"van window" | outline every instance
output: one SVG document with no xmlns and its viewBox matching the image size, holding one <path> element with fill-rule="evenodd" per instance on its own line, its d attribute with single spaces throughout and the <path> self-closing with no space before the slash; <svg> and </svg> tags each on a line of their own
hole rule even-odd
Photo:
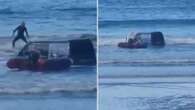
<svg viewBox="0 0 195 110">
<path fill-rule="evenodd" d="M 50 44 L 49 45 L 49 58 L 67 58 L 69 55 L 69 44 L 67 43 L 52 43 Z"/>
<path fill-rule="evenodd" d="M 33 43 L 25 47 L 24 48 L 19 54 L 19 56 L 28 56 L 29 52 L 31 51 L 35 51 L 39 52 L 41 57 L 48 57 L 48 44 L 46 43 L 40 44 L 42 43 Z"/>
</svg>

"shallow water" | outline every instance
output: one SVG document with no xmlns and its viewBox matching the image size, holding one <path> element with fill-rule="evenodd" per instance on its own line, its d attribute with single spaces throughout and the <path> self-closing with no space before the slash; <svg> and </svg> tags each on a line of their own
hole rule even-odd
<svg viewBox="0 0 195 110">
<path fill-rule="evenodd" d="M 194 8 L 194 1 L 192 0 L 171 0 L 173 1 L 167 0 L 162 1 L 160 0 L 133 0 L 129 1 L 117 0 L 100 0 L 100 18 L 100 35 L 104 35 L 119 36 L 126 36 L 129 32 L 146 31 L 161 31 L 165 33 L 166 34 L 176 36 L 194 36 L 194 30 L 193 32 L 194 25 L 194 21 L 195 15 L 193 10 Z"/>
<path fill-rule="evenodd" d="M 100 54 L 99 59 L 100 65 L 99 69 L 100 77 L 100 109 L 105 110 L 119 109 L 124 110 L 166 110 L 192 110 L 195 108 L 194 99 L 194 77 L 195 55 L 194 51 L 195 43 L 195 35 L 194 31 L 195 27 L 194 23 L 195 15 L 193 10 L 195 6 L 193 0 L 140 0 L 122 1 L 124 0 L 100 0 L 100 30 Z M 137 32 L 151 32 L 154 31 L 160 31 L 164 34 L 166 45 L 164 48 L 157 48 L 149 46 L 147 49 L 122 49 L 116 46 L 120 42 L 126 41 L 127 35 L 134 34 Z"/>
<path fill-rule="evenodd" d="M 84 2 L 80 0 L 43 0 L 34 1 L 30 0 L 20 0 L 16 1 L 8 0 L 1 0 L 0 3 L 1 4 L 0 11 L 0 21 L 1 29 L 0 27 L 1 34 L 0 36 L 10 36 L 13 29 L 23 21 L 25 21 L 30 35 L 44 35 L 49 36 L 51 35 L 64 36 L 68 34 L 77 33 L 96 33 L 96 1 L 93 0 L 91 1 Z"/>
<path fill-rule="evenodd" d="M 62 109 L 67 108 L 75 110 L 92 109 L 96 110 L 96 67 L 72 67 L 68 70 L 53 72 L 37 72 L 27 71 L 9 70 L 5 65 L 6 61 L 1 61 L 0 84 L 0 95 L 1 109 L 5 109 L 12 110 L 16 108 L 21 109 L 33 109 L 31 110 L 37 109 L 44 110 L 48 109 L 51 110 L 55 108 Z M 73 104 L 77 106 L 72 107 Z M 89 105 L 87 104 L 92 103 Z"/>
<path fill-rule="evenodd" d="M 131 83 L 126 85 L 120 86 L 122 85 L 114 85 L 116 86 L 110 85 L 102 85 L 100 91 L 101 92 L 100 97 L 100 109 L 105 110 L 119 109 L 126 110 L 130 110 L 128 109 L 135 110 L 187 110 L 193 110 L 195 107 L 194 99 L 195 101 L 194 92 L 194 83 L 190 83 L 190 82 L 186 83 L 180 82 L 182 83 L 157 83 L 152 83 L 146 84 L 142 83 L 132 84 Z M 141 81 L 142 79 L 137 78 L 138 81 Z M 148 80 L 152 81 L 152 78 Z M 195 79 L 190 78 L 188 78 L 193 80 Z M 186 78 L 187 81 L 189 79 L 187 78 Z M 162 79 L 161 77 L 160 80 Z M 174 79 L 169 79 L 172 80 Z M 112 90 L 112 95 L 111 93 Z"/>
<path fill-rule="evenodd" d="M 158 110 L 185 110 L 183 109 L 191 110 L 195 109 L 194 96 L 195 87 L 194 84 L 195 77 L 194 70 L 194 65 L 166 65 L 160 66 L 156 65 L 142 66 L 135 65 L 137 66 L 121 65 L 104 65 L 99 69 L 100 75 L 100 100 L 100 109 L 105 110 L 119 109 L 124 110 Z"/>
<path fill-rule="evenodd" d="M 40 0 L 36 1 L 28 0 L 20 0 L 16 1 L 8 0 L 0 0 L 1 7 L 0 8 L 0 26 L 1 24 L 0 33 L 0 77 L 0 102 L 1 104 L 0 109 L 7 110 L 51 110 L 55 109 L 62 110 L 66 109 L 77 110 L 96 110 L 96 66 L 83 66 L 71 67 L 70 69 L 62 71 L 45 72 L 23 71 L 14 70 L 10 70 L 6 67 L 6 63 L 8 59 L 16 55 L 20 49 L 24 46 L 24 43 L 20 41 L 16 43 L 16 49 L 12 49 L 11 44 L 12 39 L 11 34 L 12 30 L 17 26 L 23 21 L 25 21 L 29 32 L 30 37 L 29 41 L 50 40 L 64 40 L 76 38 L 76 36 L 84 33 L 95 34 L 96 32 L 96 1 L 90 1 L 84 2 L 80 0 Z"/>
</svg>

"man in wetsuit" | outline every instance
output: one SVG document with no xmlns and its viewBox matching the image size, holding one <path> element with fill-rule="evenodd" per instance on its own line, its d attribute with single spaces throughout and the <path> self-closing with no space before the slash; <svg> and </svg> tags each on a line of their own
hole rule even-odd
<svg viewBox="0 0 195 110">
<path fill-rule="evenodd" d="M 17 28 L 13 30 L 13 37 L 15 33 L 17 30 L 17 34 L 12 43 L 12 46 L 15 47 L 15 42 L 20 39 L 24 41 L 26 44 L 27 42 L 25 35 L 24 37 L 24 32 L 25 32 L 27 37 L 29 37 L 27 29 L 25 26 L 25 22 L 22 22 Z"/>
</svg>

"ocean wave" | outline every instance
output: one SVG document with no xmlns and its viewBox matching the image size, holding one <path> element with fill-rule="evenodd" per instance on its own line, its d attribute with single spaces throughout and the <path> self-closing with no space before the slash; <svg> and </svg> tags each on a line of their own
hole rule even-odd
<svg viewBox="0 0 195 110">
<path fill-rule="evenodd" d="M 137 66 L 153 66 L 153 65 L 157 66 L 161 66 L 165 65 L 163 66 L 179 65 L 195 65 L 195 60 L 189 59 L 184 60 L 186 59 L 179 59 L 177 60 L 148 60 L 132 61 L 126 61 L 128 60 L 123 61 L 119 60 L 121 61 L 99 61 L 100 65 L 103 64 L 105 65 L 106 64 L 122 65 L 126 65 Z"/>
<path fill-rule="evenodd" d="M 158 10 L 182 10 L 180 9 L 185 10 L 194 9 L 195 7 L 194 5 L 190 6 L 178 5 L 170 5 L 172 6 L 164 5 L 145 5 L 141 6 L 133 5 L 129 5 L 125 7 L 124 7 L 121 9 L 121 6 L 120 5 L 110 6 L 104 5 L 100 5 L 100 8 L 106 9 L 110 10 L 109 9 L 119 10 L 148 10 L 146 9 L 151 10 L 157 9 Z"/>
<path fill-rule="evenodd" d="M 99 40 L 99 45 L 102 46 L 109 46 L 116 45 L 114 46 L 118 45 L 119 41 L 120 42 L 126 41 L 126 38 L 122 38 L 120 37 L 116 38 L 112 38 L 110 37 L 104 38 L 101 36 Z M 102 37 L 102 38 L 101 39 L 101 37 Z"/>
<path fill-rule="evenodd" d="M 14 12 L 9 8 L 3 8 L 5 9 L 0 9 L 0 14 L 13 14 Z"/>
<path fill-rule="evenodd" d="M 166 5 L 162 6 L 158 6 L 152 5 L 154 6 L 138 6 L 140 7 L 136 6 L 131 6 L 124 9 L 194 9 L 195 7 L 195 6 L 175 6 L 177 5 L 173 6 L 175 5 L 171 6 L 164 6 Z M 119 7 L 118 6 L 118 8 L 119 8 Z"/>
<path fill-rule="evenodd" d="M 0 15 L 5 15 L 18 14 L 26 14 L 26 12 L 21 10 L 20 11 L 18 10 L 19 11 L 14 10 L 11 8 L 1 8 L 0 11 Z"/>
<path fill-rule="evenodd" d="M 173 95 L 162 93 L 164 92 L 164 88 L 163 90 L 159 89 L 154 92 L 156 94 L 160 93 L 161 94 L 156 97 L 155 95 L 149 94 L 148 95 L 150 96 L 145 96 L 139 97 L 141 96 L 137 96 L 131 97 L 133 96 L 121 97 L 115 97 L 115 99 L 117 99 L 118 104 L 122 104 L 127 105 L 124 107 L 129 108 L 133 107 L 137 110 L 194 110 L 195 108 L 195 98 L 193 94 L 189 92 L 190 93 L 185 93 L 185 92 L 180 94 L 176 92 L 172 92 L 176 94 L 173 94 Z M 174 88 L 171 90 L 175 91 L 180 89 L 174 89 Z M 183 90 L 183 88 L 179 88 L 181 89 L 180 90 Z M 117 107 L 116 105 L 115 109 Z M 170 93 L 172 93 L 171 91 Z"/>
<path fill-rule="evenodd" d="M 94 7 L 87 7 L 89 8 L 85 7 L 75 7 L 71 8 L 55 8 L 51 10 L 64 11 L 80 11 L 78 12 L 82 11 L 91 12 L 89 11 L 95 12 L 96 10 L 96 8 Z"/>
<path fill-rule="evenodd" d="M 165 39 L 166 45 L 186 45 L 184 44 L 189 45 L 195 45 L 195 36 L 193 37 L 192 35 L 191 37 L 185 36 L 178 36 L 164 35 Z M 101 38 L 99 40 L 99 45 L 102 46 L 117 46 L 119 42 L 123 42 L 127 41 L 127 36 L 113 36 L 115 37 L 111 36 L 101 36 Z M 130 36 L 128 37 L 132 37 L 134 36 Z"/>
<path fill-rule="evenodd" d="M 195 44 L 195 37 L 165 37 L 167 44 Z"/>
<path fill-rule="evenodd" d="M 100 28 L 103 27 L 116 26 L 121 25 L 125 25 L 126 27 L 126 25 L 130 26 L 131 25 L 138 25 L 155 24 L 155 25 L 158 24 L 163 24 L 161 23 L 168 24 L 180 24 L 185 25 L 183 24 L 188 25 L 194 25 L 195 23 L 195 19 L 133 19 L 127 20 L 123 19 L 125 20 L 100 20 Z"/>
<path fill-rule="evenodd" d="M 0 87 L 0 96 L 3 95 L 14 95 L 19 94 L 17 95 L 33 94 L 31 95 L 36 94 L 48 94 L 63 93 L 61 94 L 69 93 L 73 93 L 77 94 L 82 93 L 92 93 L 96 92 L 96 87 L 92 86 L 91 87 L 89 86 L 71 86 L 73 87 L 69 86 L 57 86 L 55 87 L 37 87 L 25 88 L 17 87 L 19 88 L 15 87 Z"/>
<path fill-rule="evenodd" d="M 42 0 L 37 1 L 25 0 L 20 0 L 17 2 L 7 1 L 1 1 L 1 5 L 2 3 L 3 5 L 0 9 L 0 14 L 32 14 L 33 12 L 35 13 L 46 12 L 50 13 L 53 8 L 53 10 L 62 11 L 77 11 L 81 10 L 88 11 L 95 11 L 96 9 L 96 5 L 93 4 L 96 2 L 90 2 L 84 3 L 86 2 L 82 2 L 79 0 L 70 1 L 52 0 L 46 0 L 48 1 Z"/>
<path fill-rule="evenodd" d="M 188 83 L 193 84 L 195 84 L 195 82 L 189 81 L 184 81 L 176 82 L 172 81 L 162 82 L 158 81 L 160 82 L 154 81 L 156 82 L 110 82 L 112 83 L 106 82 L 100 82 L 100 85 L 102 85 L 106 86 L 104 85 L 109 86 L 107 85 L 111 86 L 115 86 L 120 85 L 120 86 L 131 85 L 144 85 L 142 84 L 147 85 L 152 85 L 156 84 L 154 85 L 161 84 L 190 84 Z M 107 76 L 105 77 L 100 77 L 103 78 L 115 78 L 117 77 Z M 158 78 L 167 77 L 171 77 L 171 75 L 169 76 L 158 76 Z M 148 78 L 147 77 L 143 75 L 142 77 Z M 174 87 L 177 88 L 184 88 L 182 87 Z M 154 76 L 152 76 L 153 75 L 149 76 L 150 78 Z M 127 79 L 127 76 L 122 77 L 125 78 L 126 77 Z M 133 77 L 131 76 L 131 78 L 135 78 Z M 155 76 L 156 78 L 157 76 L 158 75 Z M 179 76 L 178 74 L 177 78 Z M 119 77 L 121 78 L 120 75 Z M 174 77 L 176 77 L 175 75 Z M 182 75 L 181 77 L 183 77 Z"/>
</svg>

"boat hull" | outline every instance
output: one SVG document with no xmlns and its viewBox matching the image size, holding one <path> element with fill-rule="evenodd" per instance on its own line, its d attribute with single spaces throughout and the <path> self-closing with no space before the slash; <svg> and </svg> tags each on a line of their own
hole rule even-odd
<svg viewBox="0 0 195 110">
<path fill-rule="evenodd" d="M 69 59 L 54 59 L 48 60 L 40 59 L 35 63 L 33 63 L 27 59 L 21 58 L 12 58 L 14 59 L 10 59 L 7 63 L 7 67 L 11 69 L 27 70 L 43 71 L 44 70 L 61 70 L 68 69 L 71 65 L 71 60 Z"/>
<path fill-rule="evenodd" d="M 123 48 L 137 49 L 140 48 L 147 48 L 147 45 L 142 44 L 144 45 L 130 45 L 129 43 L 125 42 L 120 42 L 118 45 L 118 47 Z"/>
</svg>

